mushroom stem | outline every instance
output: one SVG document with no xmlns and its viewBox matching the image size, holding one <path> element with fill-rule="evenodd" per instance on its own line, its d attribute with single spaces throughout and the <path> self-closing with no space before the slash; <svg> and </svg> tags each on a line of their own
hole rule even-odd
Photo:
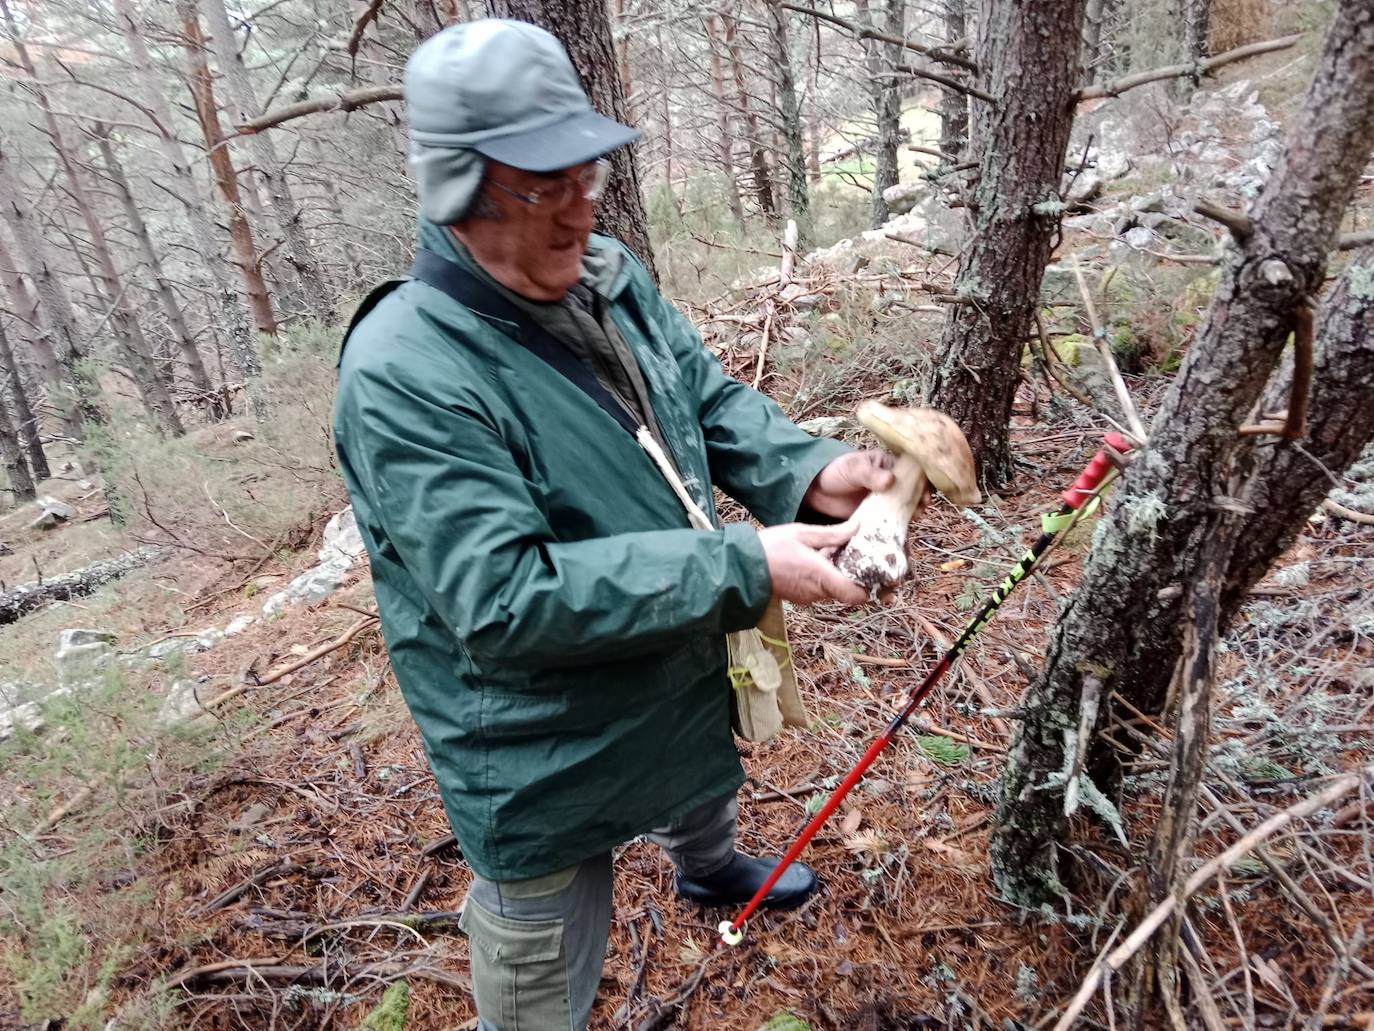
<svg viewBox="0 0 1374 1031">
<path fill-rule="evenodd" d="M 854 536 L 835 559 L 836 565 L 845 576 L 874 592 L 898 582 L 906 577 L 909 567 L 906 551 L 907 528 L 925 492 L 928 478 L 919 460 L 906 454 L 897 457 L 892 468 L 894 483 L 885 490 L 871 493 L 857 508 L 854 517 L 858 525 Z"/>
</svg>

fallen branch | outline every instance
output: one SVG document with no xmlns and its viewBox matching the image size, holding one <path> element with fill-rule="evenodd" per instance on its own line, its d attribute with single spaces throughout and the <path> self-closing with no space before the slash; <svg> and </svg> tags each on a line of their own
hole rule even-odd
<svg viewBox="0 0 1374 1031">
<path fill-rule="evenodd" d="M 1364 525 L 1374 526 L 1374 515 L 1363 513 L 1340 504 L 1328 498 L 1324 500 L 1323 507 L 1330 512 L 1342 518 Z"/>
<path fill-rule="evenodd" d="M 1365 779 L 1374 775 L 1374 764 L 1334 780 L 1322 791 L 1277 813 L 1257 826 L 1228 849 L 1201 866 L 1185 883 L 1181 892 L 1162 901 L 1148 914 L 1126 940 L 1094 967 L 1052 1031 L 1068 1031 L 1107 976 L 1116 972 L 1147 942 L 1179 906 L 1221 873 L 1229 871 L 1236 862 L 1288 825 L 1321 809 L 1359 787 Z"/>
<path fill-rule="evenodd" d="M 341 635 L 333 640 L 315 648 L 298 659 L 270 671 L 262 677 L 257 679 L 255 686 L 267 686 L 315 661 L 323 656 L 344 646 L 365 629 L 374 624 L 378 617 L 368 616 L 353 625 Z"/>
<path fill-rule="evenodd" d="M 1196 62 L 1167 66 L 1124 77 L 1110 82 L 1091 85 L 1078 90 L 1074 97 L 1075 102 L 1106 97 L 1115 97 L 1131 89 L 1156 81 L 1187 76 L 1198 79 L 1219 67 L 1251 57 L 1292 47 L 1303 37 L 1300 33 L 1268 41 L 1242 46 Z"/>
<path fill-rule="evenodd" d="M 149 563 L 156 552 L 150 549 L 142 549 L 113 559 L 100 561 L 61 576 L 24 584 L 0 594 L 0 626 L 13 623 L 52 602 L 66 601 L 85 596 Z"/>
</svg>

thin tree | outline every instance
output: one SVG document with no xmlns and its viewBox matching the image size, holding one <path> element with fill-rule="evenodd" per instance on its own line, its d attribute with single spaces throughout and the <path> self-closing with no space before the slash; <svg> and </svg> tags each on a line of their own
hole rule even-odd
<svg viewBox="0 0 1374 1031">
<path fill-rule="evenodd" d="M 1053 853 L 1065 830 L 1064 791 L 1049 775 L 1065 768 L 1065 727 L 1077 727 L 1084 688 L 1103 699 L 1095 728 L 1124 715 L 1115 698 L 1148 715 L 1164 712 L 1172 683 L 1179 683 L 1177 742 L 1166 807 L 1169 813 L 1151 857 L 1148 896 L 1168 891 L 1190 845 L 1193 798 L 1210 705 L 1205 679 L 1195 676 L 1253 584 L 1294 538 L 1296 527 L 1329 490 L 1328 472 L 1346 469 L 1374 433 L 1369 384 L 1374 381 L 1373 295 L 1374 254 L 1358 256 L 1329 300 L 1318 330 L 1310 402 L 1290 371 L 1266 388 L 1289 340 L 1310 337 L 1313 299 L 1322 287 L 1329 253 L 1374 141 L 1374 13 L 1363 0 L 1340 0 L 1312 84 L 1292 127 L 1284 154 L 1248 219 L 1231 218 L 1237 239 L 1205 321 L 1153 422 L 1149 444 L 1125 474 L 1086 565 L 1081 584 L 1061 615 L 1042 670 L 1024 697 L 1024 717 L 1008 757 L 993 839 L 993 869 L 1004 896 L 1031 906 L 1054 897 Z M 1307 419 L 1272 436 L 1239 433 L 1263 398 L 1265 406 Z M 1086 756 L 1085 773 L 1106 786 L 1116 764 L 1103 748 Z"/>
<path fill-rule="evenodd" d="M 97 121 L 93 130 L 104 164 L 104 173 L 113 187 L 124 211 L 130 233 L 134 238 L 155 285 L 155 293 L 166 317 L 182 364 L 185 368 L 198 402 L 208 407 L 213 417 L 219 418 L 224 415 L 219 397 L 214 390 L 177 296 L 168 277 L 124 172 L 111 144 L 109 127 Z"/>
<path fill-rule="evenodd" d="M 141 91 L 141 102 L 146 103 L 161 152 L 173 175 L 173 193 L 180 202 L 194 238 L 199 242 L 203 265 L 214 286 L 221 321 L 230 332 L 236 367 L 246 383 L 254 380 L 261 370 L 251 330 L 271 335 L 276 334 L 276 323 L 268 295 L 259 270 L 250 230 L 235 204 L 229 201 L 231 238 L 243 289 L 237 290 L 221 256 L 221 232 L 214 226 L 184 150 L 174 130 L 173 114 L 162 82 L 154 68 L 141 23 L 129 0 L 112 0 Z M 204 133 L 206 108 L 213 110 L 213 99 L 209 94 L 208 74 L 198 80 L 194 63 L 189 78 L 197 112 Z M 228 153 L 207 139 L 212 167 L 218 181 L 229 161 Z"/>
<path fill-rule="evenodd" d="M 722 172 L 725 180 L 726 200 L 736 224 L 742 227 L 744 222 L 743 208 L 736 176 L 733 153 L 734 143 L 731 122 L 731 109 L 726 95 L 724 74 L 715 16 L 708 16 L 703 21 L 710 59 L 711 91 L 716 104 L 719 156 Z"/>
<path fill-rule="evenodd" d="M 51 392 L 50 397 L 57 406 L 64 429 L 72 440 L 79 441 L 84 437 L 84 423 L 88 420 L 103 421 L 103 415 L 93 396 L 94 385 L 87 383 L 80 368 L 84 355 L 76 314 L 50 255 L 48 243 L 35 226 L 17 179 L 11 170 L 4 142 L 0 140 L 0 217 L 8 225 L 37 298 L 37 304 L 27 306 L 17 274 L 6 277 L 7 286 L 14 297 L 17 309 L 34 311 L 43 332 L 43 345 L 36 347 Z M 17 271 L 21 266 L 0 255 L 6 267 Z"/>
<path fill-rule="evenodd" d="M 804 251 L 809 246 L 814 232 L 812 221 L 806 163 L 804 130 L 800 102 L 791 58 L 787 19 L 779 5 L 766 1 L 770 43 L 776 63 L 774 81 L 778 96 L 777 106 L 785 151 L 789 193 L 789 212 L 798 229 L 797 246 Z"/>
<path fill-rule="evenodd" d="M 943 90 L 939 106 L 941 129 L 939 148 L 943 153 L 957 159 L 964 153 L 969 141 L 969 96 L 954 90 Z M 965 44 L 968 31 L 966 13 L 968 0 L 943 0 L 943 24 L 947 48 Z"/>
<path fill-rule="evenodd" d="M 21 441 L 21 436 L 11 415 L 10 406 L 6 399 L 2 384 L 0 384 L 0 465 L 5 469 L 10 490 L 18 501 L 33 500 L 36 496 L 36 486 Z M 0 353 L 9 353 L 9 347 L 2 321 L 0 324 Z M 19 414 L 16 407 L 15 414 Z"/>
<path fill-rule="evenodd" d="M 906 79 L 898 73 L 901 47 L 870 37 L 865 37 L 862 42 L 865 53 L 865 69 L 876 123 L 874 180 L 870 209 L 870 228 L 880 228 L 888 219 L 890 214 L 883 192 L 898 183 L 898 150 L 901 138 L 901 85 Z M 905 33 L 905 0 L 860 0 L 857 9 L 861 24 L 874 31 L 901 39 Z M 886 11 L 886 25 L 878 25 L 878 14 Z"/>
<path fill-rule="evenodd" d="M 274 217 L 284 238 L 287 259 L 302 288 L 304 298 L 313 316 L 328 325 L 336 318 L 336 299 L 326 279 L 301 219 L 301 210 L 295 199 L 286 171 L 269 133 L 252 133 L 246 138 L 257 172 L 263 181 Z M 239 123 L 245 122 L 261 113 L 251 79 L 241 57 L 223 0 L 198 0 L 210 33 L 209 41 Z"/>
<path fill-rule="evenodd" d="M 566 49 L 594 108 L 605 116 L 627 124 L 630 118 L 605 0 L 489 0 L 488 9 L 492 16 L 523 20 L 540 26 L 558 37 Z M 612 176 L 598 210 L 598 229 L 620 240 L 635 253 L 656 278 L 656 273 L 642 197 L 639 172 L 634 147 L 624 147 L 611 154 Z"/>
<path fill-rule="evenodd" d="M 36 481 L 46 480 L 52 475 L 43 446 L 41 425 L 30 399 L 14 350 L 0 325 L 0 370 L 8 381 L 19 437 L 28 459 L 28 464 Z"/>
<path fill-rule="evenodd" d="M 973 204 L 976 213 L 973 239 L 962 255 L 954 289 L 958 301 L 948 313 L 927 395 L 930 404 L 949 414 L 965 430 L 985 483 L 1001 486 L 1012 478 L 1012 462 L 1008 433 L 1013 396 L 1020 374 L 1020 361 L 1063 207 L 1059 194 L 1074 111 L 1074 95 L 1079 75 L 1079 38 L 1087 0 L 1042 0 L 1033 4 L 1010 0 L 985 0 L 981 13 L 977 60 L 983 87 L 995 100 L 989 107 Z"/>
<path fill-rule="evenodd" d="M 722 24 L 724 44 L 730 59 L 732 78 L 734 83 L 737 110 L 744 123 L 750 156 L 750 176 L 753 192 L 762 212 L 767 220 L 774 223 L 778 218 L 777 204 L 772 185 L 772 175 L 767 155 L 768 149 L 758 116 L 751 101 L 751 96 L 746 84 L 745 66 L 741 54 L 737 20 L 723 10 L 720 15 Z"/>
<path fill-rule="evenodd" d="M 129 367 L 136 387 L 145 406 L 159 427 L 170 435 L 181 436 L 184 429 L 165 384 L 157 374 L 149 347 L 134 309 L 125 297 L 125 288 L 99 217 L 80 170 L 77 154 L 65 137 L 57 115 L 6 0 L 0 0 L 0 13 L 4 17 L 16 55 L 28 78 L 24 86 L 34 98 L 42 112 L 47 135 L 63 171 L 67 190 L 86 227 L 89 245 L 97 267 L 95 293 L 103 309 L 100 319 L 109 319 L 122 356 Z"/>
</svg>

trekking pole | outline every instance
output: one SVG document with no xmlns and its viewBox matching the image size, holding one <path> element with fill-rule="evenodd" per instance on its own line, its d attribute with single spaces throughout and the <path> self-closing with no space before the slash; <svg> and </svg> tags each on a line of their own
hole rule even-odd
<svg viewBox="0 0 1374 1031">
<path fill-rule="evenodd" d="M 906 703 L 843 779 L 736 918 L 719 924 L 719 945 L 737 945 L 742 941 L 745 924 L 787 868 L 793 863 L 822 826 L 937 683 L 949 669 L 1017 584 L 1024 580 L 1061 531 L 1086 514 L 1108 482 L 1114 467 L 1108 448 L 1124 455 L 1132 446 L 1121 434 L 1109 433 L 1103 438 L 1106 446 L 1098 452 L 1070 488 L 1061 494 L 1062 506 L 1056 513 L 1042 516 L 1042 534 L 1019 561 L 921 683 L 911 692 Z"/>
</svg>

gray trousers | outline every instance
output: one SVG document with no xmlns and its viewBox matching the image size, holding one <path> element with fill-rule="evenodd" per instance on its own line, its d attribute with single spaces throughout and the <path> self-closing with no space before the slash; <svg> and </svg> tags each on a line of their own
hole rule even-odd
<svg viewBox="0 0 1374 1031">
<path fill-rule="evenodd" d="M 563 870 L 531 880 L 496 882 L 474 876 L 459 925 L 469 936 L 473 990 L 479 1016 L 478 1031 L 583 1031 L 592 1010 L 606 953 L 612 904 L 612 855 L 605 853 Z M 701 878 L 722 869 L 734 855 L 738 803 L 732 794 L 710 801 L 646 837 L 665 850 L 680 874 Z"/>
</svg>

